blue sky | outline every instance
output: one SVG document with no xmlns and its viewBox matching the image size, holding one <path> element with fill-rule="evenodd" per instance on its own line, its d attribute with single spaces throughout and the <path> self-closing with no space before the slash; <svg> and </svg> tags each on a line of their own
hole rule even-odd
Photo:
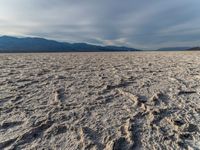
<svg viewBox="0 0 200 150">
<path fill-rule="evenodd" d="M 0 34 L 3 35 L 26 36 L 32 36 L 43 37 L 56 40 L 70 42 L 85 42 L 94 44 L 109 45 L 121 45 L 139 48 L 152 49 L 163 47 L 184 46 L 199 46 L 200 40 L 200 0 L 131 0 L 121 1 L 123 0 L 0 0 Z"/>
</svg>

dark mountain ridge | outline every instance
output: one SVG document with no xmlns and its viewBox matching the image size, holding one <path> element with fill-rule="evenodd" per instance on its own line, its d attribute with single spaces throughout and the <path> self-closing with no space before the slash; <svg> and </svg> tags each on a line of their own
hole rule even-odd
<svg viewBox="0 0 200 150">
<path fill-rule="evenodd" d="M 187 50 L 194 51 L 200 51 L 200 47 L 193 47 Z"/>
<path fill-rule="evenodd" d="M 1 36 L 0 39 L 0 52 L 5 52 L 3 53 L 10 52 L 89 52 L 108 51 L 140 51 L 137 49 L 127 47 L 109 46 L 101 46 L 84 43 L 74 43 L 60 42 L 52 40 L 44 39 L 45 38 L 30 37 L 20 38 L 8 36 Z"/>
</svg>

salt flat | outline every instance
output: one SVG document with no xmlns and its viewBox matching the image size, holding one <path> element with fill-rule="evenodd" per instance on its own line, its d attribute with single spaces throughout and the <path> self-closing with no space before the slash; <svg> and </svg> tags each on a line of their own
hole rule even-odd
<svg viewBox="0 0 200 150">
<path fill-rule="evenodd" d="M 70 150 L 83 149 L 112 149 L 116 150 L 137 149 L 145 150 L 160 149 L 200 149 L 200 143 L 200 52 L 137 52 L 133 53 L 70 53 L 48 54 L 0 54 L 0 149 L 66 149 Z"/>
</svg>

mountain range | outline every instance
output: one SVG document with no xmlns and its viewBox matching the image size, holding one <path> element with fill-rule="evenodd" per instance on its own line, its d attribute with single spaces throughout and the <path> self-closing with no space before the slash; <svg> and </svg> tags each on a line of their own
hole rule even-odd
<svg viewBox="0 0 200 150">
<path fill-rule="evenodd" d="M 8 36 L 1 36 L 0 39 L 0 52 L 90 52 L 109 51 L 139 51 L 138 49 L 126 47 L 110 46 L 103 46 L 95 45 L 84 43 L 74 43 L 60 42 L 52 40 L 47 40 L 49 39 L 30 37 L 20 38 Z"/>
<path fill-rule="evenodd" d="M 23 53 L 32 52 L 81 52 L 103 52 L 132 51 L 141 51 L 141 50 L 133 48 L 122 46 L 105 46 L 95 45 L 84 43 L 74 43 L 60 42 L 43 38 L 33 37 L 27 37 L 21 38 L 9 36 L 0 36 L 0 53 L 12 53 L 25 52 Z M 191 51 L 195 50 L 196 51 L 200 50 L 200 47 L 167 47 L 165 48 L 161 48 L 154 51 L 184 51 L 188 50 Z"/>
</svg>

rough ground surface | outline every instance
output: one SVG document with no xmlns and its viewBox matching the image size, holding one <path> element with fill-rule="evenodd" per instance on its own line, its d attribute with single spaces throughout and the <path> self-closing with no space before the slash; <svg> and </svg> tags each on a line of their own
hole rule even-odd
<svg viewBox="0 0 200 150">
<path fill-rule="evenodd" d="M 69 150 L 84 149 L 108 149 L 118 150 L 139 149 L 143 150 L 162 149 L 200 149 L 200 52 L 153 52 L 145 53 L 76 53 L 54 54 L 0 54 L 0 149 L 65 149 Z"/>
</svg>

